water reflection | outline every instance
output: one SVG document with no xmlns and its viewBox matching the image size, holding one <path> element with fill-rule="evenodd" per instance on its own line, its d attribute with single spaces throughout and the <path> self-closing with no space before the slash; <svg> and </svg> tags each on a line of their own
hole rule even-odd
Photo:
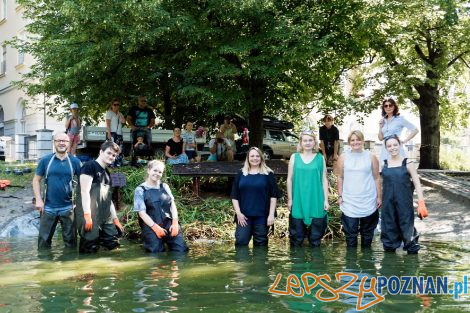
<svg viewBox="0 0 470 313">
<path fill-rule="evenodd" d="M 285 291 L 287 277 L 292 273 L 298 277 L 307 272 L 317 275 L 328 274 L 334 281 L 336 272 L 347 272 L 356 274 L 359 278 L 366 277 L 369 284 L 371 277 L 384 276 L 438 276 L 448 275 L 450 283 L 462 280 L 462 275 L 468 275 L 468 262 L 470 258 L 469 244 L 465 242 L 426 242 L 427 249 L 418 255 L 408 255 L 404 253 L 384 254 L 378 241 L 371 250 L 346 249 L 343 243 L 327 243 L 320 248 L 312 249 L 308 247 L 291 248 L 285 243 L 274 243 L 269 248 L 257 247 L 246 247 L 236 248 L 231 245 L 193 245 L 189 254 L 166 253 L 155 255 L 144 254 L 140 245 L 123 242 L 122 248 L 115 251 L 101 251 L 96 255 L 79 255 L 75 252 L 56 247 L 47 253 L 37 254 L 35 238 L 0 242 L 0 312 L 168 312 L 172 311 L 255 312 L 355 312 L 357 298 L 347 295 L 340 295 L 339 301 L 323 302 L 316 299 L 315 294 L 320 287 L 315 287 L 310 294 L 300 298 L 272 294 L 267 292 L 280 273 L 283 278 L 277 289 Z M 440 295 L 420 297 L 413 295 L 392 295 L 384 288 L 385 300 L 366 312 L 417 312 L 446 310 L 450 312 L 468 311 L 470 300 L 468 294 L 455 301 L 452 296 Z M 359 292 L 359 281 L 349 286 L 349 290 Z M 349 280 L 345 277 L 345 281 L 330 283 L 335 289 Z M 362 301 L 366 303 L 374 299 L 373 294 L 367 294 Z M 321 296 L 328 297 L 332 295 L 325 292 Z"/>
</svg>

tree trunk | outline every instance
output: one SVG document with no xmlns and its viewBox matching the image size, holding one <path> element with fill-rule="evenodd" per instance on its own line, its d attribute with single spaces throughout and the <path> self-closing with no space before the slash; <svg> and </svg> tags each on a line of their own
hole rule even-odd
<svg viewBox="0 0 470 313">
<path fill-rule="evenodd" d="M 258 147 L 258 148 L 262 149 L 264 133 L 263 120 L 264 107 L 262 108 L 255 108 L 250 110 L 249 115 L 249 121 L 248 121 L 250 133 L 249 134 L 249 145 Z"/>
<path fill-rule="evenodd" d="M 264 132 L 263 117 L 265 105 L 265 97 L 266 87 L 264 83 L 256 80 L 251 80 L 248 85 L 247 92 L 248 92 L 247 97 L 249 108 L 249 116 L 248 121 L 250 133 L 249 134 L 249 145 L 258 147 L 258 148 L 262 149 L 263 143 Z"/>
<path fill-rule="evenodd" d="M 421 133 L 420 164 L 419 169 L 440 169 L 439 160 L 440 136 L 439 96 L 437 86 L 432 86 L 428 84 L 421 86 L 415 86 L 415 88 L 418 92 L 420 96 L 419 99 L 414 99 L 413 102 L 418 106 L 420 115 Z"/>
<path fill-rule="evenodd" d="M 173 124 L 173 116 L 172 111 L 173 105 L 171 99 L 171 92 L 169 87 L 169 83 L 168 74 L 164 74 L 161 78 L 160 81 L 162 98 L 163 102 L 163 128 L 166 129 L 172 129 L 176 126 L 174 125 Z"/>
</svg>

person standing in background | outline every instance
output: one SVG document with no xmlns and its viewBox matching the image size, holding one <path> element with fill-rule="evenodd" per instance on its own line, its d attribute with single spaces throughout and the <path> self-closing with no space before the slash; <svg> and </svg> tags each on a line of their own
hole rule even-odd
<svg viewBox="0 0 470 313">
<path fill-rule="evenodd" d="M 320 137 L 320 148 L 323 155 L 326 161 L 326 166 L 332 167 L 338 159 L 339 145 L 339 131 L 337 127 L 333 125 L 334 121 L 333 117 L 327 113 L 323 119 L 324 125 L 320 127 L 319 131 Z"/>
<path fill-rule="evenodd" d="M 116 158 L 116 160 L 113 165 L 116 166 L 120 166 L 122 162 L 123 156 L 123 140 L 122 127 L 126 124 L 126 120 L 123 114 L 119 111 L 120 103 L 118 99 L 114 98 L 111 102 L 111 107 L 106 113 L 105 120 L 106 118 L 106 130 L 107 140 L 112 141 L 119 145 L 121 152 Z"/>
<path fill-rule="evenodd" d="M 400 140 L 401 145 L 400 152 L 401 157 L 407 157 L 403 146 L 418 134 L 418 130 L 415 125 L 414 125 L 400 115 L 398 105 L 394 99 L 390 98 L 383 101 L 382 106 L 382 118 L 379 122 L 379 128 L 378 139 L 381 141 L 388 137 L 395 135 L 400 138 L 403 128 L 407 128 L 409 132 L 406 138 Z M 383 161 L 388 158 L 388 153 L 384 142 L 383 142 L 380 155 L 380 166 L 383 166 Z"/>
<path fill-rule="evenodd" d="M 75 156 L 76 152 L 77 146 L 80 141 L 81 119 L 79 115 L 78 104 L 72 102 L 70 106 L 71 114 L 67 119 L 65 123 L 66 132 L 70 140 L 70 144 L 68 149 L 68 153 Z"/>
</svg>

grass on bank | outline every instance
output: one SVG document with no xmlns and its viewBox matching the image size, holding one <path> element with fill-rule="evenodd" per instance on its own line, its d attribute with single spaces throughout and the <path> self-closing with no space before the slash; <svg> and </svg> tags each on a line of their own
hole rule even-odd
<svg viewBox="0 0 470 313">
<path fill-rule="evenodd" d="M 441 169 L 447 170 L 466 171 L 470 171 L 470 154 L 463 151 L 459 149 L 454 149 L 448 150 L 441 147 L 440 154 L 440 165 Z"/>
<path fill-rule="evenodd" d="M 202 198 L 194 195 L 192 191 L 192 179 L 187 177 L 180 177 L 171 173 L 171 166 L 167 166 L 164 179 L 169 185 L 175 197 L 181 223 L 183 227 L 186 239 L 190 240 L 203 239 L 227 241 L 233 240 L 235 228 L 234 213 L 231 202 L 225 191 L 228 187 L 226 178 L 202 178 L 201 185 L 217 186 L 218 192 L 203 192 Z M 120 215 L 126 229 L 127 236 L 132 239 L 140 238 L 140 228 L 138 222 L 137 214 L 132 211 L 134 191 L 136 187 L 144 181 L 144 168 L 137 169 L 126 167 L 122 167 L 114 171 L 124 173 L 127 178 L 127 186 L 121 191 L 124 205 Z M 330 206 L 328 228 L 326 238 L 342 237 L 340 218 L 341 214 L 339 207 L 336 203 L 337 198 L 336 185 L 336 179 L 335 175 L 329 175 L 330 189 L 329 198 Z M 288 221 L 289 213 L 286 206 L 285 196 L 278 201 L 277 214 L 275 221 L 273 238 L 282 239 L 288 237 Z M 278 183 L 283 195 L 287 193 L 285 179 L 280 179 Z"/>
<path fill-rule="evenodd" d="M 20 164 L 0 162 L 0 180 L 9 180 L 11 183 L 11 185 L 5 188 L 6 191 L 15 191 L 19 189 L 30 188 L 31 186 L 35 168 L 36 168 L 36 164 Z M 32 170 L 28 173 L 23 173 L 20 175 L 14 174 L 13 170 L 16 169 L 22 170 L 26 168 Z"/>
<path fill-rule="evenodd" d="M 227 193 L 228 185 L 227 178 L 202 178 L 201 184 L 209 186 L 211 192 L 202 192 L 202 197 L 196 197 L 192 191 L 192 178 L 173 175 L 171 171 L 171 166 L 167 166 L 164 179 L 169 185 L 175 198 L 181 223 L 183 227 L 186 239 L 190 241 L 201 239 L 228 241 L 233 240 L 235 228 L 234 217 L 235 217 L 231 202 Z M 133 200 L 135 188 L 144 181 L 145 173 L 145 167 L 137 169 L 129 166 L 111 169 L 112 172 L 124 173 L 128 184 L 120 191 L 124 205 L 118 214 L 126 230 L 126 236 L 131 239 L 140 239 L 140 230 L 137 214 L 133 212 Z M 9 192 L 14 192 L 19 189 L 30 188 L 36 165 L 32 164 L 10 164 L 0 161 L 0 179 L 10 180 L 12 186 L 5 188 Z M 330 188 L 329 199 L 330 205 L 328 229 L 326 238 L 342 237 L 340 218 L 341 213 L 336 202 L 337 198 L 336 185 L 336 179 L 334 175 L 329 175 Z M 285 196 L 278 201 L 277 212 L 272 238 L 283 239 L 288 238 L 288 221 L 289 213 L 286 206 Z M 32 172 L 19 175 L 4 172 L 7 168 L 12 171 L 15 167 L 22 169 L 26 167 L 30 168 Z M 282 194 L 286 196 L 286 186 L 285 179 L 279 179 L 278 184 Z"/>
</svg>

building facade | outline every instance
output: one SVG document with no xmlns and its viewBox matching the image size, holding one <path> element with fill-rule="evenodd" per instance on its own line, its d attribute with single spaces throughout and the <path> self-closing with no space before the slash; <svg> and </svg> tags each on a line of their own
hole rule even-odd
<svg viewBox="0 0 470 313">
<path fill-rule="evenodd" d="M 5 141 L 5 157 L 7 161 L 28 160 L 33 160 L 38 158 L 37 145 L 37 130 L 46 128 L 53 131 L 64 131 L 64 122 L 55 120 L 45 115 L 44 106 L 45 99 L 40 96 L 34 99 L 27 97 L 25 93 L 14 86 L 13 82 L 21 79 L 21 75 L 29 70 L 30 66 L 34 63 L 34 59 L 29 55 L 21 52 L 6 43 L 15 37 L 26 38 L 25 26 L 28 22 L 22 17 L 23 9 L 15 0 L 0 0 L 0 140 Z"/>
</svg>

